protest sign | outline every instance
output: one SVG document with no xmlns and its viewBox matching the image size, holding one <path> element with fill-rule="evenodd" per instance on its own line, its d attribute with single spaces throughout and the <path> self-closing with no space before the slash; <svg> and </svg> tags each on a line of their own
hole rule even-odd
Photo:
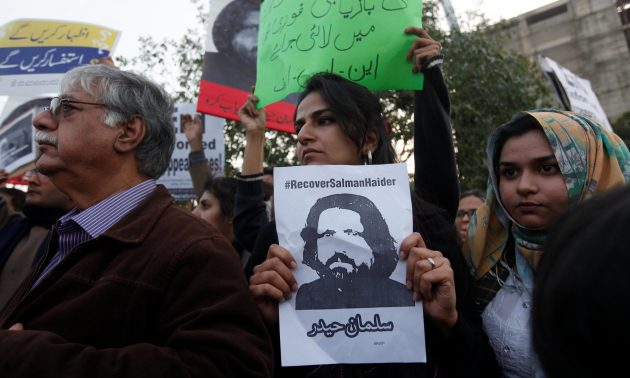
<svg viewBox="0 0 630 378">
<path fill-rule="evenodd" d="M 83 23 L 48 20 L 22 19 L 10 22 L 0 27 L 0 94 L 17 95 L 28 95 L 46 93 L 56 93 L 59 88 L 59 82 L 64 73 L 77 66 L 96 62 L 101 58 L 111 55 L 119 38 L 119 32 L 105 27 Z"/>
<path fill-rule="evenodd" d="M 36 111 L 32 109 L 10 122 L 0 130 L 0 168 L 4 168 L 7 172 L 11 172 L 28 163 L 34 161 L 35 157 L 35 146 L 33 134 L 33 119 Z"/>
<path fill-rule="evenodd" d="M 404 27 L 421 25 L 422 2 L 401 0 L 307 0 L 299 2 L 284 0 L 269 0 L 261 4 L 259 43 L 259 51 L 257 63 L 257 77 L 255 94 L 259 97 L 261 106 L 273 103 L 301 90 L 306 80 L 315 73 L 324 71 L 337 74 L 373 90 L 399 89 L 404 90 L 417 90 L 422 88 L 423 76 L 412 73 L 412 61 L 405 61 L 405 55 L 416 36 L 404 35 Z"/>
<path fill-rule="evenodd" d="M 568 110 L 572 111 L 581 115 L 589 117 L 601 125 L 608 130 L 612 132 L 612 128 L 605 113 L 594 92 L 589 81 L 582 78 L 576 75 L 566 68 L 549 58 L 543 56 L 539 56 L 539 65 L 551 82 L 554 88 L 554 92 L 567 111 Z"/>
<path fill-rule="evenodd" d="M 182 122 L 182 116 L 186 114 L 195 114 L 195 104 L 191 103 L 178 103 L 175 107 L 175 111 L 173 117 L 176 134 L 176 144 L 168 167 L 165 173 L 158 179 L 158 183 L 163 184 L 177 200 L 183 200 L 196 199 L 189 170 L 189 159 L 190 147 L 187 139 L 184 133 Z M 213 176 L 223 176 L 225 161 L 224 136 L 223 129 L 224 120 L 216 117 L 200 115 L 202 123 L 203 133 L 202 142 L 204 154 L 208 160 Z"/>
<path fill-rule="evenodd" d="M 258 41 L 258 32 L 260 0 L 212 0 L 209 13 L 203 68 L 197 107 L 197 111 L 236 121 L 240 119 L 238 111 L 245 102 L 256 80 L 256 57 Z M 286 102 L 280 102 L 266 107 L 267 117 L 267 128 L 288 132 L 293 132 L 293 122 L 294 104 Z"/>
<path fill-rule="evenodd" d="M 299 287 L 297 293 L 279 305 L 282 366 L 348 363 L 426 362 L 422 303 L 413 301 L 412 292 L 405 287 L 406 263 L 397 260 L 401 241 L 412 232 L 412 213 L 406 164 L 357 166 L 311 166 L 279 168 L 274 169 L 274 193 L 276 224 L 280 244 L 292 253 L 298 265 L 293 271 Z"/>
</svg>

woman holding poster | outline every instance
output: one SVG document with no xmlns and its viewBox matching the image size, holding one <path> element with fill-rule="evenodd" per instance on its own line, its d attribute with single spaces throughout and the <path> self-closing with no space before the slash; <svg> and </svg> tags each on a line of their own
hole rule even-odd
<svg viewBox="0 0 630 378">
<path fill-rule="evenodd" d="M 417 36 L 406 57 L 414 62 L 413 71 L 425 73 L 425 90 L 416 93 L 415 112 L 416 184 L 412 198 L 414 233 L 405 238 L 400 247 L 400 258 L 407 261 L 407 286 L 416 300 L 422 298 L 425 320 L 427 363 L 336 365 L 308 366 L 289 368 L 276 367 L 276 376 L 307 377 L 357 376 L 366 377 L 489 377 L 498 376 L 497 362 L 477 319 L 469 311 L 471 304 L 464 299 L 470 279 L 455 239 L 453 224 L 458 203 L 458 189 L 451 135 L 448 94 L 439 66 L 442 60 L 440 43 L 434 40 L 422 29 L 411 27 L 404 31 Z M 331 164 L 352 165 L 394 163 L 396 159 L 379 99 L 364 87 L 332 74 L 317 74 L 310 79 L 300 97 L 295 116 L 295 126 L 298 138 L 297 154 L 301 165 Z M 272 334 L 277 337 L 278 303 L 296 293 L 297 283 L 291 271 L 297 264 L 289 251 L 279 245 L 274 222 L 262 228 L 252 259 L 255 265 L 250 281 L 250 289 L 257 301 Z M 264 124 L 264 110 L 256 110 L 253 96 L 239 112 L 247 130 Z"/>
</svg>

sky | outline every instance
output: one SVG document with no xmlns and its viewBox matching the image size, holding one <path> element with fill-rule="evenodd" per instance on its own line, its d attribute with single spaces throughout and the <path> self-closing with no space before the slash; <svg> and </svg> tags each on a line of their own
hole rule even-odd
<svg viewBox="0 0 630 378">
<path fill-rule="evenodd" d="M 48 0 L 25 0 L 21 1 L 5 1 L 0 12 L 0 25 L 21 18 L 37 18 L 85 22 L 108 27 L 122 32 L 120 41 L 116 49 L 116 54 L 128 57 L 135 56 L 139 45 L 137 41 L 139 36 L 151 36 L 155 38 L 172 37 L 179 39 L 189 27 L 197 27 L 196 7 L 190 0 L 108 0 L 107 2 L 79 0 L 52 1 Z M 547 0 L 508 1 L 503 0 L 451 0 L 457 16 L 472 10 L 478 9 L 493 21 L 503 18 L 509 18 L 552 2 Z"/>
<path fill-rule="evenodd" d="M 39 0 L 23 0 L 19 1 L 4 1 L 0 15 L 0 25 L 17 19 L 32 18 L 84 22 L 112 28 L 122 33 L 114 54 L 130 58 L 136 56 L 140 45 L 137 39 L 141 36 L 151 36 L 158 40 L 168 37 L 178 40 L 190 27 L 198 27 L 196 16 L 196 6 L 189 0 L 110 0 L 106 2 L 85 0 L 65 0 L 61 1 Z M 497 21 L 503 18 L 510 18 L 552 2 L 552 0 L 509 1 L 503 0 L 450 0 L 458 17 L 470 11 L 478 10 L 486 15 L 489 20 Z M 0 96 L 0 110 L 7 99 Z"/>
</svg>

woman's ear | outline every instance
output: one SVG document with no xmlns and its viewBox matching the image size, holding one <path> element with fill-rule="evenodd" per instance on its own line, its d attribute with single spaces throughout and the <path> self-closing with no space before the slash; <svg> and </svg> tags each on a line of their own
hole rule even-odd
<svg viewBox="0 0 630 378">
<path fill-rule="evenodd" d="M 146 131 L 145 123 L 143 118 L 139 116 L 135 116 L 131 121 L 122 124 L 119 128 L 119 132 L 114 143 L 114 149 L 118 152 L 124 153 L 125 152 L 134 151 L 144 138 Z"/>
<path fill-rule="evenodd" d="M 364 139 L 363 144 L 361 148 L 361 153 L 364 157 L 368 155 L 368 151 L 370 151 L 374 153 L 378 146 L 378 137 L 376 133 L 372 130 L 368 131 Z"/>
</svg>

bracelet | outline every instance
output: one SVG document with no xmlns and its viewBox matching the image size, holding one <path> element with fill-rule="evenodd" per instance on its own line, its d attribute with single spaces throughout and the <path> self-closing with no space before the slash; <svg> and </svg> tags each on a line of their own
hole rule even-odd
<svg viewBox="0 0 630 378">
<path fill-rule="evenodd" d="M 429 69 L 442 64 L 444 59 L 444 57 L 441 53 L 437 55 L 428 59 L 423 62 L 423 70 Z"/>
</svg>

